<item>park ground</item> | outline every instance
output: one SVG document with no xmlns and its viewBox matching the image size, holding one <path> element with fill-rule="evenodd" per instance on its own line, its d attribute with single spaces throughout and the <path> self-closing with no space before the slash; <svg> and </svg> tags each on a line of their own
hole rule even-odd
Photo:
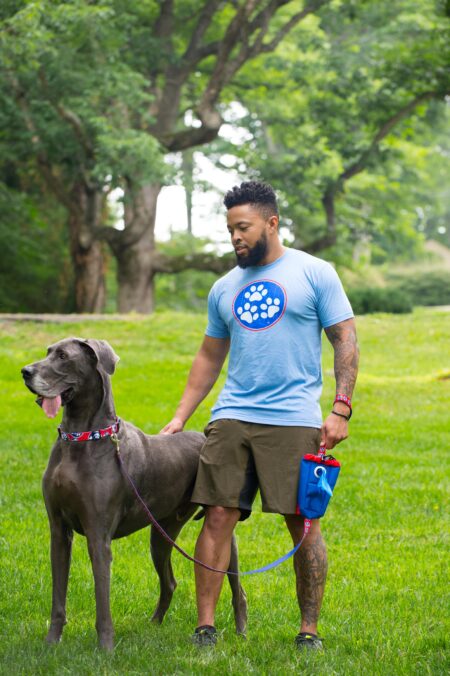
<svg viewBox="0 0 450 676">
<path fill-rule="evenodd" d="M 269 573 L 243 578 L 249 602 L 249 628 L 246 642 L 234 635 L 229 589 L 225 588 L 218 608 L 217 625 L 222 637 L 215 651 L 199 652 L 188 640 L 196 621 L 192 564 L 174 553 L 174 567 L 179 586 L 162 627 L 149 622 L 157 597 L 157 577 L 149 561 L 147 529 L 113 544 L 112 609 L 116 632 L 116 649 L 107 655 L 96 647 L 93 583 L 84 537 L 75 536 L 68 600 L 68 624 L 60 645 L 48 648 L 44 642 L 50 609 L 49 534 L 40 485 L 57 423 L 46 419 L 21 381 L 20 367 L 44 356 L 46 345 L 71 335 L 108 339 L 121 359 L 112 383 L 118 414 L 154 434 L 171 418 L 205 326 L 204 316 L 164 312 L 147 317 L 65 322 L 0 321 L 0 387 L 2 394 L 0 564 L 0 674 L 274 674 L 354 675 L 448 674 L 448 505 L 448 463 L 450 368 L 450 314 L 442 309 L 417 309 L 407 316 L 371 315 L 357 318 L 362 358 L 349 439 L 335 451 L 342 464 L 341 476 L 323 525 L 331 562 L 320 628 L 327 648 L 323 654 L 297 654 L 293 646 L 298 620 L 291 561 Z M 291 546 L 281 517 L 262 514 L 258 503 L 251 519 L 236 528 L 243 571 L 265 564 L 286 552 Z M 325 340 L 323 409 L 327 409 L 333 398 L 332 353 Z M 202 430 L 217 391 L 217 387 L 193 416 L 187 427 Z M 201 524 L 192 522 L 182 532 L 178 542 L 191 553 Z"/>
</svg>

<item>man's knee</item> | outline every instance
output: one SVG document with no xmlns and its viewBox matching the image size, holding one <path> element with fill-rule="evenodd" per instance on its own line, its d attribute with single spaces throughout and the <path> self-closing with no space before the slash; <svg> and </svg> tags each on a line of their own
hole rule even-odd
<svg viewBox="0 0 450 676">
<path fill-rule="evenodd" d="M 205 522 L 204 527 L 213 535 L 223 535 L 232 533 L 236 524 L 240 517 L 240 511 L 237 509 L 218 506 L 207 506 L 206 511 Z"/>
</svg>

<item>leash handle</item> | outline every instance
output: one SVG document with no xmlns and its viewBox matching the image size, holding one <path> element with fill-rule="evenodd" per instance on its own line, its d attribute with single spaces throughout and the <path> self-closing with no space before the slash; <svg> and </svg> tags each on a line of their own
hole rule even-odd
<svg viewBox="0 0 450 676">
<path fill-rule="evenodd" d="M 310 521 L 306 519 L 304 521 L 305 527 L 303 536 L 296 546 L 286 554 L 274 561 L 260 568 L 243 572 L 217 569 L 208 565 L 185 552 L 168 534 L 158 522 L 151 512 L 142 498 L 136 486 L 128 472 L 124 464 L 120 451 L 120 443 L 116 433 L 111 435 L 111 439 L 116 448 L 116 453 L 121 471 L 128 481 L 137 499 L 142 506 L 150 522 L 158 531 L 163 538 L 168 542 L 183 556 L 190 561 L 210 571 L 223 574 L 242 575 L 249 575 L 267 571 L 277 566 L 290 558 L 295 554 L 302 544 L 310 528 Z M 307 529 L 307 522 L 309 525 Z"/>
</svg>

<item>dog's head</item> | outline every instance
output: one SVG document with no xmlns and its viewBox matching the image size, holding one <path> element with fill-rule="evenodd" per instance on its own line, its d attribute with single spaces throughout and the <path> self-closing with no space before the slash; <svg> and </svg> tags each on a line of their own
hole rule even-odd
<svg viewBox="0 0 450 676">
<path fill-rule="evenodd" d="M 69 403 L 92 379 L 92 370 L 97 370 L 102 378 L 103 384 L 114 372 L 116 363 L 119 359 L 107 341 L 90 339 L 68 338 L 49 346 L 46 358 L 24 367 L 22 373 L 26 386 L 34 393 L 38 395 L 37 402 L 41 405 L 48 417 L 54 417 L 59 410 L 60 406 Z"/>
</svg>

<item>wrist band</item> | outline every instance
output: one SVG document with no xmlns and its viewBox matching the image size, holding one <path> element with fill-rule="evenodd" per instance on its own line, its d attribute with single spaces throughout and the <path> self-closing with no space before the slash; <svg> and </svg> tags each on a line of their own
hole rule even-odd
<svg viewBox="0 0 450 676">
<path fill-rule="evenodd" d="M 344 414 L 336 412 L 336 411 L 333 410 L 330 412 L 336 416 L 343 418 L 348 421 L 349 421 L 351 417 L 352 412 L 352 410 L 348 416 Z"/>
<path fill-rule="evenodd" d="M 352 410 L 352 405 L 350 397 L 344 394 L 338 393 L 337 393 L 334 400 L 333 405 L 338 402 L 341 402 L 348 406 L 351 412 Z"/>
</svg>

